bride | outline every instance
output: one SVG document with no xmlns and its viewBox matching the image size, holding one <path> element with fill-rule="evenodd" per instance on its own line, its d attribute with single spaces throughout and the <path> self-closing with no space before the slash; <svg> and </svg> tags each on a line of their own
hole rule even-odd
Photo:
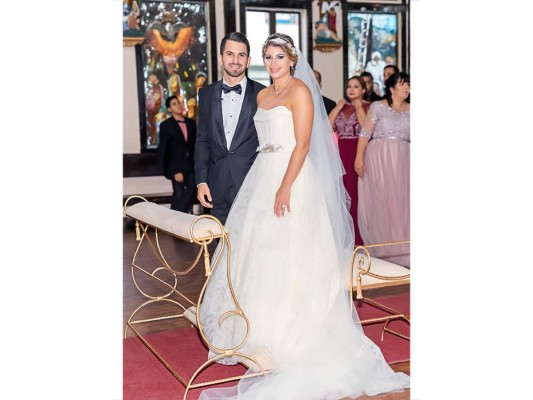
<svg viewBox="0 0 533 400">
<path fill-rule="evenodd" d="M 311 69 L 288 35 L 277 33 L 268 36 L 262 50 L 264 64 L 274 83 L 257 94 L 258 109 L 254 118 L 259 140 L 258 154 L 234 202 L 225 225 L 231 240 L 231 269 L 233 286 L 239 303 L 250 323 L 250 333 L 245 345 L 238 351 L 257 357 L 267 364 L 276 366 L 268 376 L 242 379 L 236 386 L 229 388 L 214 388 L 203 391 L 199 399 L 276 399 L 334 400 L 366 394 L 371 395 L 408 388 L 411 380 L 406 374 L 394 372 L 386 362 L 379 348 L 365 336 L 355 310 L 350 307 L 351 293 L 347 290 L 351 257 L 354 246 L 353 222 L 349 213 L 349 199 L 342 183 L 343 170 L 318 85 Z M 235 308 L 227 286 L 226 265 L 219 265 L 212 276 L 200 308 L 200 320 L 207 338 L 218 347 L 231 348 L 241 343 L 247 333 L 243 318 L 229 317 L 218 327 L 218 319 L 224 313 Z M 221 359 L 221 363 L 234 364 L 240 360 L 236 357 Z M 225 254 L 219 259 L 224 264 Z"/>
</svg>

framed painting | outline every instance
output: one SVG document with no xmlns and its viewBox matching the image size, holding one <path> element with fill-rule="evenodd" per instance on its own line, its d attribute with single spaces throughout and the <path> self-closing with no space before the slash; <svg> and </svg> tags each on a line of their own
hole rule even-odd
<svg viewBox="0 0 533 400">
<path fill-rule="evenodd" d="M 387 65 L 391 64 L 400 65 L 398 52 L 399 32 L 398 28 L 399 20 L 399 15 L 395 13 L 373 12 L 357 11 L 348 11 L 347 16 L 348 44 L 348 67 L 347 76 L 349 77 L 360 74 L 365 71 L 372 73 L 376 93 L 381 94 L 384 88 L 383 68 Z"/>
<path fill-rule="evenodd" d="M 335 1 L 319 1 L 315 2 L 318 10 L 318 19 L 314 20 L 314 44 L 313 48 L 322 52 L 332 52 L 342 47 L 341 27 L 342 13 L 342 5 L 341 1 L 337 0 Z"/>
<path fill-rule="evenodd" d="M 141 133 L 141 149 L 156 149 L 159 142 L 159 124 L 169 116 L 164 100 L 173 95 L 177 96 L 182 104 L 184 115 L 192 119 L 197 119 L 197 100 L 198 92 L 203 85 L 208 83 L 209 58 L 208 33 L 208 2 L 162 0 L 158 1 L 142 1 L 140 5 L 140 26 L 145 38 L 141 46 L 141 63 L 142 87 L 144 94 L 140 99 L 140 110 L 144 118 L 144 128 Z"/>
<path fill-rule="evenodd" d="M 134 38 L 143 37 L 143 33 L 140 26 L 141 12 L 138 0 L 122 0 L 123 4 L 123 38 Z"/>
</svg>

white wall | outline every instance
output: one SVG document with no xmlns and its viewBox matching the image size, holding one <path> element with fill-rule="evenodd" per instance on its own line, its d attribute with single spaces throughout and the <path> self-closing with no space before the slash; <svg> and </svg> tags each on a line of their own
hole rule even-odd
<svg viewBox="0 0 533 400">
<path fill-rule="evenodd" d="M 140 122 L 139 115 L 136 68 L 135 52 L 135 48 L 131 46 L 129 47 L 123 47 L 123 154 L 136 154 L 140 153 Z"/>
<path fill-rule="evenodd" d="M 330 53 L 326 53 L 315 50 L 313 50 L 313 67 L 321 73 L 322 79 L 322 90 L 323 94 L 336 102 L 342 98 L 344 89 L 343 76 L 343 69 L 342 48 Z"/>
</svg>

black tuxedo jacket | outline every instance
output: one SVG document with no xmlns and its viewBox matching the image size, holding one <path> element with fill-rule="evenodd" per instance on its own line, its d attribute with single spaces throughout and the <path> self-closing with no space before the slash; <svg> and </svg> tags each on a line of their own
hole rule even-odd
<svg viewBox="0 0 533 400">
<path fill-rule="evenodd" d="M 175 118 L 172 116 L 161 123 L 159 135 L 160 139 L 157 154 L 157 162 L 165 177 L 173 181 L 175 174 L 180 172 L 186 175 L 194 173 L 194 157 L 197 127 L 195 120 L 188 118 L 184 118 L 187 127 L 188 137 L 186 142 L 183 133 L 179 124 Z"/>
<path fill-rule="evenodd" d="M 378 101 L 382 99 L 382 97 L 378 95 L 373 91 L 364 95 L 364 100 L 366 100 L 370 102 Z"/>
<path fill-rule="evenodd" d="M 329 97 L 322 96 L 326 110 L 327 114 L 329 115 L 329 114 L 336 106 L 336 102 L 328 98 Z"/>
<path fill-rule="evenodd" d="M 257 110 L 257 95 L 265 86 L 248 78 L 245 92 L 242 107 L 229 151 L 223 127 L 222 106 L 221 100 L 222 94 L 222 81 L 215 82 L 200 89 L 198 106 L 199 116 L 195 154 L 195 179 L 197 184 L 204 182 L 208 184 L 214 202 L 221 202 L 225 197 L 227 188 L 232 184 L 239 189 L 257 154 L 258 140 L 253 118 Z M 234 199 L 228 199 L 231 203 Z"/>
</svg>

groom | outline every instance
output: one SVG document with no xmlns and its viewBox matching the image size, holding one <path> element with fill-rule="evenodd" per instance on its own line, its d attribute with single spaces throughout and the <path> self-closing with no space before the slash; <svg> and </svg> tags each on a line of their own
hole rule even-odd
<svg viewBox="0 0 533 400">
<path fill-rule="evenodd" d="M 246 77 L 245 72 L 250 63 L 250 46 L 248 40 L 241 32 L 228 33 L 222 40 L 220 47 L 219 62 L 224 70 L 222 80 L 203 87 L 199 92 L 199 116 L 194 159 L 195 163 L 194 167 L 197 189 L 197 198 L 203 206 L 211 210 L 211 214 L 225 224 L 229 211 L 239 189 L 257 154 L 258 140 L 253 118 L 257 108 L 256 96 L 265 86 Z"/>
</svg>

